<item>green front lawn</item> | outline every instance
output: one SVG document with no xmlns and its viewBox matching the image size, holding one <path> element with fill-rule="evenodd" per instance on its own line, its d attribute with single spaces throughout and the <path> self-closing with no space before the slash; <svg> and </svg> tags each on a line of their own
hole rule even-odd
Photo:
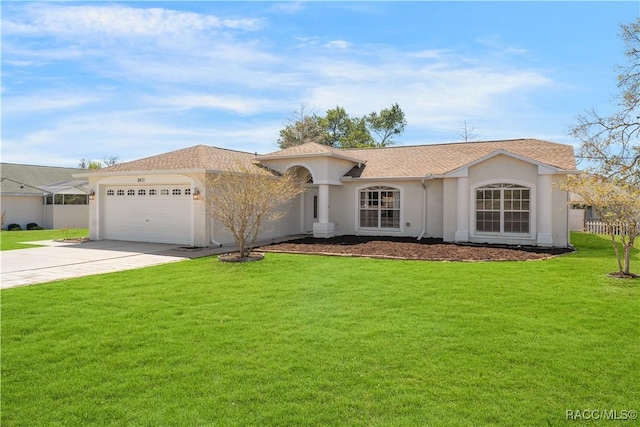
<svg viewBox="0 0 640 427">
<path fill-rule="evenodd" d="M 211 257 L 137 270 L 2 291 L 2 426 L 58 425 L 71 426 L 138 425 L 215 426 L 278 425 L 511 426 L 582 425 L 566 420 L 566 410 L 640 410 L 640 281 L 606 278 L 616 267 L 607 237 L 579 234 L 573 236 L 579 252 L 546 261 L 461 263 L 381 260 L 276 254 L 267 254 L 265 261 L 241 265 L 220 263 Z M 633 255 L 636 272 L 640 267 L 638 250 Z"/>
<path fill-rule="evenodd" d="M 37 247 L 37 245 L 24 244 L 24 242 L 30 242 L 46 240 L 52 240 L 70 238 L 77 238 L 86 237 L 90 234 L 88 229 L 55 229 L 53 230 L 39 230 L 17 231 L 8 231 L 4 230 L 0 231 L 0 251 L 22 249 L 33 247 Z"/>
</svg>

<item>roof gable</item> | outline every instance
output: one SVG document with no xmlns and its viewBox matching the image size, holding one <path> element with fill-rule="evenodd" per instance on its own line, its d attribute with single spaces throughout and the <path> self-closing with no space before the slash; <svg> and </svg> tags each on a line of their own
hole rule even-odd
<svg viewBox="0 0 640 427">
<path fill-rule="evenodd" d="M 184 170 L 217 171 L 236 171 L 241 167 L 251 166 L 256 154 L 202 145 L 198 145 L 192 147 L 115 165 L 110 167 L 97 170 L 93 173 L 134 172 L 169 171 Z"/>
<path fill-rule="evenodd" d="M 259 156 L 259 160 L 270 160 L 286 158 L 320 157 L 334 157 L 339 158 L 357 163 L 361 163 L 365 161 L 359 156 L 356 156 L 348 152 L 348 150 L 339 149 L 326 145 L 313 142 L 309 142 L 300 145 L 294 146 L 265 155 Z"/>
</svg>

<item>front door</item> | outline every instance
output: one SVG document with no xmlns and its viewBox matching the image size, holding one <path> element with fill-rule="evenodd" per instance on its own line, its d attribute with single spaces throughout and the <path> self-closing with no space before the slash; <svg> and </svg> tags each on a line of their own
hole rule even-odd
<svg viewBox="0 0 640 427">
<path fill-rule="evenodd" d="M 313 233 L 313 224 L 318 222 L 318 187 L 310 187 L 304 194 L 304 221 L 305 231 L 309 233 Z"/>
</svg>

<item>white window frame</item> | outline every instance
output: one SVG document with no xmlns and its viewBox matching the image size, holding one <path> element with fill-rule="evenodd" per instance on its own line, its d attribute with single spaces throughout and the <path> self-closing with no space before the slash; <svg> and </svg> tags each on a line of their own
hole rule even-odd
<svg viewBox="0 0 640 427">
<path fill-rule="evenodd" d="M 402 187 L 395 185 L 391 185 L 388 183 L 368 183 L 370 184 L 358 186 L 355 192 L 355 227 L 356 231 L 365 233 L 388 234 L 399 234 L 404 232 L 404 191 Z M 393 227 L 380 227 L 382 219 L 380 213 L 383 209 L 381 204 L 377 207 L 378 215 L 378 227 L 364 227 L 360 225 L 360 215 L 361 211 L 360 198 L 362 192 L 371 191 L 376 188 L 376 191 L 391 191 L 399 193 L 399 205 L 398 209 L 399 213 L 399 225 L 397 228 Z"/>
<path fill-rule="evenodd" d="M 536 236 L 536 215 L 537 209 L 536 196 L 536 186 L 531 183 L 522 181 L 509 179 L 510 180 L 502 180 L 477 183 L 470 190 L 471 201 L 470 205 L 470 217 L 472 237 L 492 237 L 506 237 L 514 239 L 530 239 Z M 476 217 L 477 209 L 477 190 L 492 189 L 491 186 L 500 186 L 512 185 L 521 189 L 525 189 L 529 190 L 529 232 L 504 232 L 504 190 L 510 188 L 506 187 L 495 188 L 501 190 L 500 201 L 500 232 L 484 231 L 478 230 Z"/>
</svg>

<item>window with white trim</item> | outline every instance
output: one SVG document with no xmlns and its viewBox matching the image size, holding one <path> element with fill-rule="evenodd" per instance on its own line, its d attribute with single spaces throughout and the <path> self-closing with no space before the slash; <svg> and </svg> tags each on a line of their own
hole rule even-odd
<svg viewBox="0 0 640 427">
<path fill-rule="evenodd" d="M 359 227 L 364 228 L 387 229 L 400 229 L 400 190 L 391 187 L 379 186 L 361 189 L 359 193 Z"/>
<path fill-rule="evenodd" d="M 107 191 L 107 196 L 114 196 L 115 194 L 114 190 L 110 189 L 108 190 Z"/>
<path fill-rule="evenodd" d="M 117 190 L 117 195 L 119 196 L 123 196 L 125 195 L 125 191 L 121 189 Z"/>
<path fill-rule="evenodd" d="M 530 229 L 530 196 L 531 192 L 529 188 L 512 184 L 493 184 L 476 189 L 475 213 L 476 227 L 476 232 L 495 233 L 529 233 Z"/>
</svg>

